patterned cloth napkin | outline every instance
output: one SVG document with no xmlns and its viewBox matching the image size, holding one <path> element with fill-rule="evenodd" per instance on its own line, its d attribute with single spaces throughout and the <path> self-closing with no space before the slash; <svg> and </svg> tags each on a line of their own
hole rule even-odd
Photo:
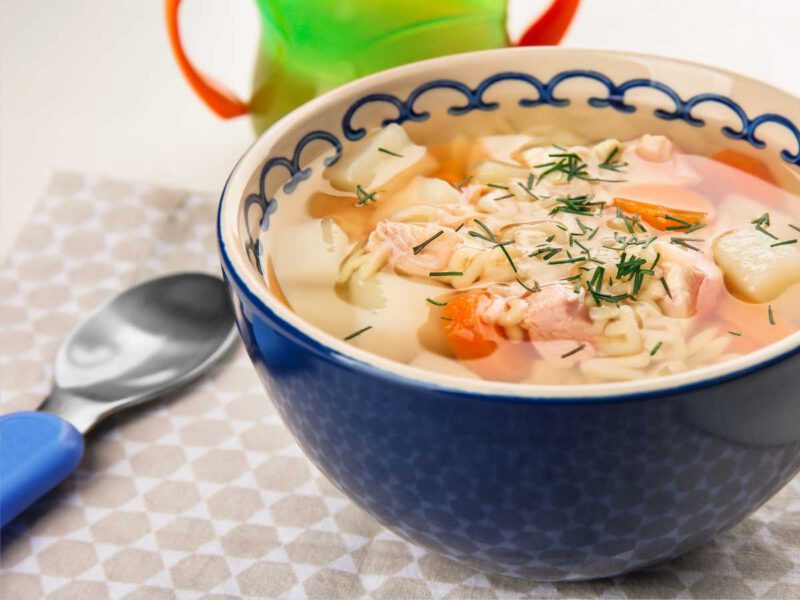
<svg viewBox="0 0 800 600">
<path fill-rule="evenodd" d="M 110 419 L 88 435 L 86 454 L 76 473 L 3 531 L 0 559 L 0 598 L 31 600 L 44 597 L 65 599 L 312 598 L 800 598 L 800 477 L 753 516 L 719 539 L 674 561 L 624 577 L 585 583 L 541 583 L 482 574 L 424 551 L 389 533 L 335 490 L 302 455 L 272 407 L 240 346 L 223 364 L 192 387 Z M 135 282 L 176 270 L 217 271 L 214 235 L 215 198 L 176 190 L 65 173 L 57 175 L 0 274 L 0 389 L 3 413 L 36 407 L 48 391 L 54 355 L 63 335 L 98 303 Z"/>
</svg>

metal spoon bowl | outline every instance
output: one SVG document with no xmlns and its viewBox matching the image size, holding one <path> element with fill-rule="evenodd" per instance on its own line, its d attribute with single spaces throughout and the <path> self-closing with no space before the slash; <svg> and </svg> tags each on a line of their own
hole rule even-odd
<svg viewBox="0 0 800 600">
<path fill-rule="evenodd" d="M 191 381 L 217 362 L 231 346 L 236 337 L 234 317 L 226 287 L 220 279 L 206 274 L 190 273 L 168 276 L 148 281 L 121 293 L 99 308 L 65 338 L 56 356 L 53 390 L 36 412 L 16 413 L 0 418 L 0 525 L 4 525 L 36 499 L 66 477 L 79 462 L 83 447 L 83 435 L 101 419 L 116 411 L 153 399 Z"/>
</svg>

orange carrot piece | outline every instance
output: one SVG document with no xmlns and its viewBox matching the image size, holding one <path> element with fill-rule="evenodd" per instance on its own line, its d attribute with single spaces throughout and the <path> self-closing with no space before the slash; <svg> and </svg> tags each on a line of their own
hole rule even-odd
<svg viewBox="0 0 800 600">
<path fill-rule="evenodd" d="M 442 311 L 443 318 L 442 323 L 449 345 L 458 359 L 464 361 L 466 366 L 486 379 L 506 381 L 519 381 L 526 376 L 532 364 L 532 350 L 529 344 L 516 344 L 505 339 L 497 328 L 482 321 L 478 312 L 481 300 L 487 296 L 483 290 L 472 290 L 450 297 Z M 531 352 L 524 352 L 529 348 Z"/>
<path fill-rule="evenodd" d="M 479 290 L 472 290 L 452 297 L 447 301 L 447 305 L 443 309 L 443 327 L 452 350 L 458 358 L 466 360 L 482 358 L 491 355 L 497 348 L 496 333 L 493 327 L 482 322 L 478 313 L 479 304 L 485 293 Z"/>
<path fill-rule="evenodd" d="M 712 159 L 759 178 L 769 183 L 776 183 L 766 164 L 756 158 L 733 149 L 725 149 L 711 156 Z"/>
<path fill-rule="evenodd" d="M 625 212 L 632 214 L 639 214 L 643 221 L 660 230 L 666 230 L 671 227 L 681 227 L 681 220 L 692 225 L 698 223 L 704 224 L 707 213 L 682 209 L 674 209 L 667 207 L 624 198 L 615 198 L 613 204 Z M 668 215 L 675 219 L 671 219 L 667 218 Z M 681 231 L 677 229 L 674 231 Z"/>
</svg>

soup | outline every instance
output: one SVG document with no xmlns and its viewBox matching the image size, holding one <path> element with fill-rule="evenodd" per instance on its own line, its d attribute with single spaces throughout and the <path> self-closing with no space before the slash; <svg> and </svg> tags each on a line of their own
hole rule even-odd
<svg viewBox="0 0 800 600">
<path fill-rule="evenodd" d="M 291 221 L 264 236 L 265 270 L 271 288 L 304 319 L 353 345 L 423 369 L 470 378 L 538 384 L 583 384 L 664 376 L 730 360 L 788 336 L 800 325 L 800 220 L 797 197 L 777 185 L 770 167 L 732 148 L 709 157 L 685 152 L 668 136 L 647 134 L 629 139 L 584 140 L 568 132 L 556 136 L 521 133 L 460 138 L 429 145 L 416 144 L 402 126 L 394 124 L 370 133 L 327 169 L 318 159 L 301 202 L 293 197 L 282 205 Z"/>
</svg>

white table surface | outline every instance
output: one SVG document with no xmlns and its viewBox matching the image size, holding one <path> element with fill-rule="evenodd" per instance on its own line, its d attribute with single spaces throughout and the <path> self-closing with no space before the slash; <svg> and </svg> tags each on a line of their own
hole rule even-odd
<svg viewBox="0 0 800 600">
<path fill-rule="evenodd" d="M 254 136 L 246 119 L 219 121 L 196 99 L 176 69 L 168 47 L 161 0 L 0 0 L 0 257 L 5 256 L 54 169 L 69 169 L 213 192 L 221 190 L 228 172 Z M 564 44 L 571 46 L 633 50 L 691 59 L 750 74 L 800 96 L 800 0 L 584 0 L 580 13 Z M 187 0 L 180 17 L 189 55 L 209 73 L 246 97 L 258 35 L 256 12 L 250 0 Z M 546 0 L 511 0 L 511 32 L 522 30 L 526 17 L 546 5 Z"/>
</svg>

